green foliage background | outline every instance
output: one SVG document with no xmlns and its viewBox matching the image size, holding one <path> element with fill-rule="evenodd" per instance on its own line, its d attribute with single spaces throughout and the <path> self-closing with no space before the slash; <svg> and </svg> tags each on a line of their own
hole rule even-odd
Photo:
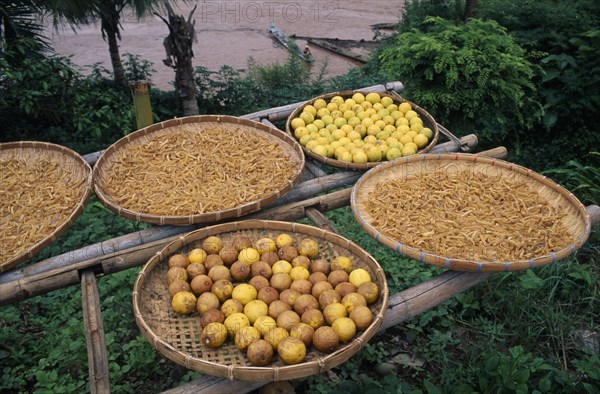
<svg viewBox="0 0 600 394">
<path fill-rule="evenodd" d="M 246 71 L 226 67 L 213 71 L 198 66 L 196 76 L 201 112 L 238 115 L 302 100 L 324 93 L 398 80 L 405 82 L 405 96 L 427 109 L 444 126 L 459 135 L 474 133 L 481 137 L 480 147 L 503 145 L 509 149 L 510 160 L 540 171 L 564 185 L 587 205 L 600 202 L 600 134 L 596 120 L 599 112 L 599 12 L 596 1 L 529 0 L 518 2 L 479 0 L 475 20 L 463 23 L 463 0 L 417 0 L 407 3 L 396 36 L 385 42 L 367 65 L 330 80 L 323 77 L 326 63 L 311 70 L 291 55 L 284 64 L 263 65 L 250 58 Z M 596 225 L 586 245 L 575 256 L 554 265 L 518 273 L 497 273 L 485 282 L 404 323 L 378 334 L 356 357 L 325 374 L 292 382 L 299 392 L 319 393 L 464 392 L 536 392 L 600 393 L 600 355 L 583 338 L 598 338 L 600 315 L 600 236 Z M 108 71 L 98 66 L 86 77 L 66 59 L 58 57 L 30 57 L 33 42 L 24 41 L 11 56 L 0 57 L 0 140 L 45 140 L 68 146 L 83 154 L 100 150 L 136 128 L 130 93 L 114 86 Z M 0 308 L 0 392 L 89 392 L 80 289 L 75 286 Z M 131 312 L 131 289 L 139 268 L 98 278 L 110 368 L 111 388 L 120 393 L 163 391 L 199 376 L 159 356 L 140 334 Z M 326 213 L 343 235 L 367 249 L 384 268 L 392 294 L 427 280 L 442 271 L 396 255 L 365 234 L 347 207 Z M 93 199 L 66 234 L 40 254 L 35 261 L 141 229 L 146 226 L 119 218 Z M 173 92 L 151 90 L 152 108 L 156 122 L 180 115 Z M 128 53 L 123 61 L 130 79 L 151 79 L 152 64 Z M 424 365 L 394 365 L 393 372 L 379 376 L 372 367 L 404 353 L 424 361 Z"/>
</svg>

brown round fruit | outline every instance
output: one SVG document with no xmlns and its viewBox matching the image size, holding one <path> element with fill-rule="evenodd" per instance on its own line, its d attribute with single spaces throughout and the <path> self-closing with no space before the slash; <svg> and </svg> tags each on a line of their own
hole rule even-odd
<svg viewBox="0 0 600 394">
<path fill-rule="evenodd" d="M 223 323 L 225 319 L 225 317 L 223 313 L 217 308 L 212 308 L 203 313 L 200 320 L 202 328 L 203 327 L 205 327 L 209 324 L 214 322 Z"/>
<path fill-rule="evenodd" d="M 181 266 L 176 266 L 169 269 L 168 269 L 166 277 L 167 285 L 169 285 L 176 280 L 182 280 L 187 281 L 188 276 L 186 268 L 180 267 Z"/>
<path fill-rule="evenodd" d="M 202 249 L 206 251 L 208 255 L 213 254 L 218 254 L 222 247 L 222 242 L 220 238 L 216 236 L 208 236 L 202 243 Z"/>
<path fill-rule="evenodd" d="M 260 260 L 251 265 L 251 274 L 253 277 L 256 276 L 262 276 L 266 278 L 266 279 L 270 279 L 272 275 L 272 271 L 271 266 L 270 264 L 264 261 Z"/>
<path fill-rule="evenodd" d="M 329 305 L 333 303 L 337 303 L 341 302 L 341 297 L 339 293 L 334 290 L 326 290 L 320 294 L 318 301 L 319 301 L 319 305 L 321 309 L 324 309 Z"/>
<path fill-rule="evenodd" d="M 262 288 L 258 291 L 257 298 L 257 299 L 262 301 L 266 303 L 265 304 L 269 305 L 274 301 L 279 299 L 279 292 L 275 289 L 269 286 L 267 286 Z"/>
<path fill-rule="evenodd" d="M 343 297 L 348 294 L 357 291 L 357 288 L 349 282 L 342 282 L 335 286 L 335 290 Z"/>
<path fill-rule="evenodd" d="M 186 255 L 182 254 L 176 254 L 171 256 L 168 260 L 168 268 L 171 268 L 175 266 L 179 266 L 185 268 L 189 265 L 189 261 Z"/>
<path fill-rule="evenodd" d="M 337 334 L 333 328 L 329 326 L 322 326 L 315 330 L 313 337 L 313 345 L 320 351 L 326 353 L 330 353 L 334 351 L 339 345 L 339 338 Z"/>
<path fill-rule="evenodd" d="M 212 269 L 208 271 L 208 276 L 215 282 L 222 279 L 231 280 L 232 278 L 229 270 L 230 269 L 223 265 L 219 265 L 221 266 L 216 266 L 212 268 Z"/>
<path fill-rule="evenodd" d="M 269 251 L 271 252 L 267 252 L 262 255 L 261 256 L 261 260 L 266 262 L 271 266 L 277 261 L 279 260 L 279 257 L 277 253 L 275 252 Z"/>
<path fill-rule="evenodd" d="M 227 338 L 227 331 L 225 327 L 222 323 L 214 322 L 204 327 L 201 334 L 201 341 L 209 347 L 212 348 L 217 348 L 221 346 Z"/>
<path fill-rule="evenodd" d="M 311 272 L 315 273 L 316 272 L 321 272 L 327 276 L 330 272 L 330 265 L 326 260 L 322 259 L 318 259 L 316 260 L 315 260 L 311 263 L 310 268 Z"/>
<path fill-rule="evenodd" d="M 292 267 L 301 266 L 307 269 L 310 269 L 311 263 L 310 259 L 309 258 L 305 256 L 300 255 L 296 257 L 291 261 Z"/>
<path fill-rule="evenodd" d="M 357 293 L 361 294 L 364 297 L 368 304 L 372 304 L 372 303 L 376 302 L 379 296 L 379 289 L 377 285 L 373 282 L 365 282 L 360 285 L 357 290 Z"/>
<path fill-rule="evenodd" d="M 294 280 L 290 286 L 290 289 L 296 290 L 297 291 L 301 294 L 310 294 L 312 289 L 312 284 L 309 280 L 305 279 L 296 279 L 298 280 Z"/>
<path fill-rule="evenodd" d="M 258 340 L 253 342 L 248 346 L 247 351 L 247 356 L 251 364 L 255 366 L 264 366 L 268 365 L 271 361 L 273 356 L 273 348 L 268 341 L 263 339 Z"/>
<path fill-rule="evenodd" d="M 310 294 L 301 294 L 296 301 L 294 305 L 294 310 L 300 315 L 306 311 L 310 309 L 319 309 L 319 304 L 317 299 Z"/>
<path fill-rule="evenodd" d="M 202 264 L 196 263 L 192 263 L 194 264 L 189 264 L 186 269 L 186 270 L 188 274 L 188 280 L 191 280 L 190 281 L 197 276 L 201 275 L 205 275 L 207 271 L 206 270 L 205 266 Z"/>
<path fill-rule="evenodd" d="M 276 320 L 278 327 L 282 327 L 288 332 L 295 323 L 300 323 L 300 316 L 295 312 L 291 310 L 287 310 L 289 311 L 284 311 L 280 313 Z"/>
<path fill-rule="evenodd" d="M 354 322 L 356 326 L 357 330 L 362 331 L 366 330 L 370 325 L 373 321 L 373 314 L 369 307 L 363 306 L 358 306 L 352 310 L 349 316 Z"/>
<path fill-rule="evenodd" d="M 281 300 L 293 307 L 296 301 L 301 294 L 296 290 L 289 288 L 291 289 L 286 289 L 281 292 L 279 298 Z"/>
<path fill-rule="evenodd" d="M 320 282 L 316 282 L 313 286 L 311 292 L 312 296 L 319 300 L 319 296 L 325 291 L 329 290 L 333 290 L 333 286 L 328 282 L 326 281 L 322 281 Z"/>
<path fill-rule="evenodd" d="M 232 246 L 225 246 L 220 250 L 219 254 L 225 266 L 231 266 L 236 260 L 237 262 L 238 252 L 236 248 Z"/>
<path fill-rule="evenodd" d="M 190 292 L 191 291 L 190 286 L 187 281 L 186 281 L 179 279 L 174 281 L 169 285 L 168 290 L 169 294 L 172 298 L 177 293 L 182 291 L 186 292 Z"/>
<path fill-rule="evenodd" d="M 225 318 L 234 313 L 242 313 L 243 311 L 244 306 L 237 300 L 232 299 L 228 299 L 222 304 L 221 309 L 222 313 L 224 314 Z"/>
<path fill-rule="evenodd" d="M 332 285 L 334 288 L 340 283 L 349 281 L 349 277 L 348 273 L 344 270 L 334 270 L 336 271 L 331 271 L 328 276 L 328 280 Z"/>
<path fill-rule="evenodd" d="M 259 292 L 263 287 L 266 287 L 270 285 L 269 280 L 261 276 L 254 276 L 256 277 L 252 277 L 248 283 L 255 287 Z"/>
<path fill-rule="evenodd" d="M 298 254 L 306 256 L 311 259 L 315 258 L 318 254 L 319 248 L 318 243 L 314 240 L 310 238 L 306 238 L 301 241 L 298 248 Z"/>
<path fill-rule="evenodd" d="M 236 236 L 233 241 L 232 245 L 238 252 L 238 253 L 243 249 L 248 248 L 253 246 L 252 241 L 249 237 L 245 236 Z"/>
<path fill-rule="evenodd" d="M 284 290 L 290 288 L 291 284 L 292 284 L 292 280 L 289 274 L 287 274 L 282 272 L 273 275 L 270 280 L 270 286 L 276 289 L 281 293 Z"/>
<path fill-rule="evenodd" d="M 245 262 L 243 262 L 237 261 L 230 266 L 230 273 L 234 281 L 243 281 L 247 279 L 250 275 L 251 270 L 249 265 Z"/>
<path fill-rule="evenodd" d="M 278 250 L 278 255 L 280 259 L 285 260 L 291 263 L 295 257 L 296 258 L 299 254 L 297 248 L 291 245 L 287 245 Z"/>
<path fill-rule="evenodd" d="M 290 305 L 280 300 L 274 300 L 269 306 L 269 316 L 273 318 L 273 319 L 277 319 L 280 314 L 285 311 L 291 310 L 292 308 Z"/>
<path fill-rule="evenodd" d="M 224 264 L 223 260 L 221 258 L 218 254 L 209 254 L 206 258 L 205 262 L 204 263 L 205 266 L 207 271 L 210 272 L 211 269 L 216 266 L 223 266 Z"/>
<path fill-rule="evenodd" d="M 211 289 L 211 292 L 216 295 L 220 302 L 222 303 L 231 298 L 232 293 L 234 288 L 233 284 L 227 279 L 222 279 L 215 281 Z"/>
<path fill-rule="evenodd" d="M 211 278 L 206 275 L 198 275 L 192 279 L 190 284 L 191 290 L 197 296 L 203 293 L 211 291 L 212 285 L 213 287 L 213 282 Z"/>
<path fill-rule="evenodd" d="M 251 326 L 247 326 L 239 330 L 235 335 L 234 342 L 237 349 L 243 352 L 248 349 L 249 345 L 258 340 L 261 339 L 261 335 L 259 331 L 255 328 Z"/>
<path fill-rule="evenodd" d="M 314 272 L 312 273 L 311 273 L 308 280 L 314 285 L 315 284 L 318 282 L 327 281 L 327 275 L 322 272 Z"/>
<path fill-rule="evenodd" d="M 196 309 L 201 316 L 209 310 L 215 308 L 219 308 L 220 302 L 217 296 L 210 292 L 205 292 L 199 296 L 195 306 Z"/>
<path fill-rule="evenodd" d="M 290 330 L 290 336 L 296 338 L 300 339 L 308 348 L 312 343 L 312 338 L 314 334 L 314 329 L 309 325 L 305 323 L 300 322 L 292 326 Z"/>
<path fill-rule="evenodd" d="M 310 309 L 306 311 L 301 315 L 301 322 L 306 324 L 310 326 L 315 330 L 325 324 L 325 320 L 322 312 L 318 309 Z"/>
</svg>

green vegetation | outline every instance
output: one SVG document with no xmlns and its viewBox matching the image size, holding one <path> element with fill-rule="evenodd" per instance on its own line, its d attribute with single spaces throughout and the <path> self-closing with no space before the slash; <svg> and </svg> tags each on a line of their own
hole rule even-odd
<svg viewBox="0 0 600 394">
<path fill-rule="evenodd" d="M 430 111 L 438 121 L 457 134 L 474 133 L 483 138 L 483 146 L 506 145 L 511 160 L 544 173 L 572 191 L 586 205 L 600 202 L 600 134 L 597 123 L 600 103 L 600 72 L 597 58 L 600 42 L 599 12 L 594 1 L 529 0 L 515 3 L 496 0 L 479 0 L 475 19 L 463 23 L 464 3 L 458 0 L 413 1 L 407 4 L 397 35 L 383 44 L 369 64 L 332 79 L 324 79 L 325 64 L 312 71 L 292 56 L 283 64 L 262 65 L 250 59 L 247 71 L 224 67 L 214 72 L 198 66 L 195 75 L 200 113 L 242 114 L 306 99 L 327 92 L 397 80 L 405 82 L 405 96 Z M 557 264 L 523 272 L 494 274 L 489 280 L 400 325 L 378 334 L 355 357 L 328 373 L 292 382 L 300 393 L 454 393 L 473 392 L 600 393 L 600 359 L 598 341 L 600 314 L 600 233 L 596 225 L 587 243 L 577 254 Z M 66 145 L 83 154 L 103 149 L 136 127 L 130 95 L 113 82 L 112 73 L 98 66 L 86 77 L 65 58 L 40 55 L 36 41 L 14 40 L 0 56 L 0 140 L 41 140 Z M 73 286 L 0 308 L 0 392 L 89 392 L 80 287 Z M 139 268 L 98 278 L 109 359 L 111 388 L 116 393 L 156 392 L 168 389 L 199 376 L 158 355 L 140 333 L 131 310 L 131 290 Z M 422 282 L 443 271 L 397 255 L 366 235 L 354 219 L 349 207 L 327 212 L 327 216 L 343 235 L 368 250 L 384 268 L 392 295 Z M 37 261 L 147 227 L 115 216 L 94 197 L 69 231 L 31 261 Z M 152 108 L 156 121 L 181 115 L 172 92 L 151 90 Z M 151 79 L 153 64 L 127 53 L 123 62 L 126 79 Z M 373 365 L 402 359 L 406 355 L 417 362 L 396 364 L 390 373 L 381 376 L 373 371 Z"/>
</svg>

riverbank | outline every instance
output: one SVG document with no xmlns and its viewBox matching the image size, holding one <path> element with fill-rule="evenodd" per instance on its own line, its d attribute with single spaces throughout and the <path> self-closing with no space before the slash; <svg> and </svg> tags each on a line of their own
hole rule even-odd
<svg viewBox="0 0 600 394">
<path fill-rule="evenodd" d="M 210 70 L 217 70 L 225 64 L 237 69 L 246 69 L 248 57 L 253 57 L 260 65 L 286 61 L 287 51 L 273 39 L 267 30 L 269 23 L 274 22 L 285 34 L 306 37 L 320 37 L 359 40 L 370 40 L 374 38 L 373 24 L 398 22 L 402 13 L 402 2 L 385 0 L 375 3 L 368 1 L 298 1 L 284 0 L 269 2 L 243 0 L 231 1 L 199 1 L 192 16 L 195 21 L 197 40 L 194 44 L 194 66 L 203 66 Z M 122 20 L 122 39 L 120 43 L 120 54 L 131 53 L 151 62 L 156 71 L 152 79 L 153 86 L 165 90 L 173 90 L 174 71 L 161 62 L 165 57 L 163 41 L 168 34 L 167 25 L 155 15 L 139 20 L 132 14 L 125 14 Z M 100 64 L 111 71 L 108 45 L 102 38 L 99 23 L 83 26 L 74 33 L 69 26 L 60 26 L 56 31 L 49 27 L 47 34 L 58 54 L 71 57 L 72 61 L 85 72 L 90 72 L 92 64 Z M 359 64 L 353 60 L 339 56 L 316 46 L 309 46 L 315 61 L 313 67 L 317 70 L 327 61 L 326 77 L 342 74 Z M 179 4 L 174 10 L 179 15 L 188 17 L 194 5 Z M 303 40 L 297 40 L 301 48 L 307 43 Z M 166 11 L 159 11 L 160 15 L 166 17 Z"/>
</svg>

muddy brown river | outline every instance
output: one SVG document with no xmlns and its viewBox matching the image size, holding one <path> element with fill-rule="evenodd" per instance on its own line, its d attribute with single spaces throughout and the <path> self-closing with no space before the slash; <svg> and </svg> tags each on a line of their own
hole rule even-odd
<svg viewBox="0 0 600 394">
<path fill-rule="evenodd" d="M 194 15 L 197 40 L 194 44 L 194 66 L 202 66 L 214 71 L 227 64 L 237 69 L 246 69 L 249 56 L 253 58 L 260 64 L 265 65 L 286 61 L 287 51 L 274 40 L 268 31 L 269 24 L 273 23 L 287 35 L 362 40 L 370 40 L 374 38 L 373 24 L 398 22 L 402 12 L 403 0 L 348 0 L 344 1 L 288 0 L 262 1 L 236 0 L 214 1 L 198 1 Z M 138 55 L 151 62 L 156 71 L 152 78 L 153 85 L 164 90 L 171 90 L 175 72 L 163 64 L 165 53 L 162 43 L 168 32 L 167 26 L 158 16 L 149 16 L 139 21 L 133 14 L 125 14 L 122 23 L 122 39 L 120 43 L 120 55 L 127 53 Z M 57 30 L 49 29 L 47 34 L 51 37 L 54 47 L 59 54 L 72 57 L 72 61 L 86 73 L 91 69 L 91 65 L 98 63 L 111 70 L 108 46 L 102 39 L 99 23 L 83 26 L 74 33 L 69 26 L 60 26 Z M 315 74 L 323 64 L 327 63 L 326 76 L 340 75 L 359 63 L 315 46 L 309 46 L 315 61 L 313 67 Z M 179 15 L 183 15 L 187 18 L 194 4 L 186 5 L 181 4 L 173 9 Z M 297 39 L 298 46 L 304 47 L 306 41 Z M 167 18 L 166 12 L 159 12 L 163 17 Z"/>
</svg>

